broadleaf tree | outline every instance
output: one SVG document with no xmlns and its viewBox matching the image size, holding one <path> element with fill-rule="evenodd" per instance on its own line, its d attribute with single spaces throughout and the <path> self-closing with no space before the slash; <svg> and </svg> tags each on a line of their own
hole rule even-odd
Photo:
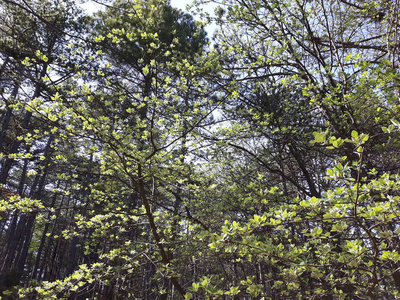
<svg viewBox="0 0 400 300">
<path fill-rule="evenodd" d="M 0 78 L 2 86 L 0 147 L 1 151 L 0 254 L 4 261 L 0 271 L 0 294 L 5 299 L 242 299 L 396 299 L 400 290 L 399 252 L 398 103 L 399 99 L 398 30 L 399 7 L 397 2 L 371 1 L 362 3 L 338 0 L 276 1 L 253 0 L 197 1 L 192 9 L 215 5 L 214 16 L 198 13 L 219 26 L 209 44 L 202 24 L 166 1 L 119 0 L 95 2 L 102 8 L 90 15 L 79 11 L 74 1 L 51 1 L 43 8 L 40 1 L 4 1 L 1 5 L 1 61 Z"/>
</svg>

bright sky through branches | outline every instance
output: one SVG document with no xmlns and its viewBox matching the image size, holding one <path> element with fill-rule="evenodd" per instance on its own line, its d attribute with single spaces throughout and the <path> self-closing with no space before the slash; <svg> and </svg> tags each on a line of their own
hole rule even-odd
<svg viewBox="0 0 400 300">
<path fill-rule="evenodd" d="M 171 5 L 184 11 L 190 13 L 186 7 L 192 3 L 192 0 L 171 0 Z M 214 24 L 207 24 L 205 28 L 208 34 L 208 36 L 210 39 L 213 35 L 216 29 L 216 25 Z M 215 4 L 208 4 L 203 7 L 205 12 L 211 14 L 209 15 L 214 15 Z M 199 16 L 194 15 L 195 20 L 199 20 Z"/>
</svg>

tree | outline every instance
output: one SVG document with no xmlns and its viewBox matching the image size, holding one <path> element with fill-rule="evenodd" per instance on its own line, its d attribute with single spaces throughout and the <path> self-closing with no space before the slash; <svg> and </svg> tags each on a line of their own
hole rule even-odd
<svg viewBox="0 0 400 300">
<path fill-rule="evenodd" d="M 24 280 L 28 281 L 31 275 L 24 272 L 31 269 L 26 267 L 30 262 L 32 251 L 31 247 L 38 232 L 35 231 L 37 212 L 38 207 L 36 201 L 41 200 L 47 206 L 48 194 L 45 188 L 50 176 L 57 176 L 51 167 L 52 159 L 57 141 L 53 132 L 50 131 L 47 120 L 38 115 L 34 116 L 27 106 L 27 102 L 38 100 L 49 101 L 54 94 L 55 83 L 61 84 L 68 76 L 68 72 L 57 73 L 57 65 L 62 63 L 64 54 L 63 49 L 66 38 L 64 30 L 77 29 L 75 19 L 76 8 L 69 2 L 41 2 L 29 1 L 23 5 L 10 1 L 5 1 L 2 5 L 2 57 L 4 57 L 2 69 L 4 91 L 2 101 L 3 117 L 1 137 L 2 156 L 0 181 L 4 186 L 3 201 L 11 201 L 11 205 L 6 205 L 3 209 L 8 213 L 2 221 L 2 226 L 5 230 L 2 234 L 2 240 L 6 242 L 1 255 L 3 263 L 1 267 L 0 278 L 1 291 Z M 29 199 L 24 197 L 34 198 L 32 212 L 28 213 L 23 205 L 29 205 Z M 39 264 L 41 251 L 45 240 L 45 232 L 38 248 L 40 249 L 35 265 Z M 54 208 L 55 195 L 49 205 Z"/>
<path fill-rule="evenodd" d="M 394 125 L 387 127 L 391 118 L 395 118 L 398 110 L 397 72 L 398 62 L 393 58 L 399 50 L 390 42 L 396 39 L 393 29 L 398 27 L 397 19 L 398 11 L 396 4 L 378 3 L 359 5 L 342 1 L 278 1 L 229 1 L 216 9 L 216 22 L 222 26 L 215 37 L 218 52 L 229 75 L 220 79 L 221 89 L 227 90 L 231 95 L 224 114 L 226 121 L 219 131 L 209 135 L 209 139 L 219 141 L 221 154 L 212 162 L 224 162 L 213 178 L 225 178 L 218 185 L 225 195 L 229 187 L 233 187 L 228 201 L 221 203 L 229 203 L 225 216 L 231 215 L 219 234 L 203 235 L 217 253 L 231 253 L 231 260 L 239 260 L 243 272 L 237 276 L 237 283 L 232 289 L 228 288 L 230 280 L 211 285 L 216 279 L 200 281 L 193 285 L 193 290 L 216 296 L 235 291 L 241 295 L 289 298 L 304 297 L 313 298 L 357 297 L 390 298 L 397 294 L 396 282 L 397 272 L 377 275 L 376 270 L 385 268 L 378 257 L 386 257 L 387 247 L 379 248 L 381 240 L 372 229 L 384 224 L 389 225 L 387 234 L 395 245 L 389 224 L 396 215 L 396 208 L 379 222 L 373 217 L 375 208 L 381 205 L 368 195 L 361 196 L 370 186 L 389 181 L 390 174 L 397 173 L 391 166 L 382 164 L 385 159 L 377 150 L 387 147 L 388 136 L 384 132 L 393 132 Z M 380 10 L 388 12 L 378 22 L 375 17 Z M 242 171 L 235 176 L 227 176 L 229 169 Z M 271 184 L 281 188 L 271 195 Z M 387 148 L 393 151 L 397 144 L 397 137 L 393 137 L 396 142 Z M 225 268 L 234 268 L 227 258 Z M 349 250 L 359 244 L 361 251 Z M 384 195 L 380 200 L 390 207 Z M 245 208 L 237 210 L 243 203 Z"/>
<path fill-rule="evenodd" d="M 214 46 L 208 45 L 203 27 L 189 15 L 171 7 L 168 1 L 104 0 L 105 7 L 91 16 L 65 17 L 57 8 L 73 9 L 60 2 L 50 1 L 46 9 L 36 6 L 37 2 L 17 2 L 6 0 L 2 12 L 5 49 L 2 53 L 1 79 L 4 86 L 0 139 L 4 157 L 4 186 L 2 191 L 0 239 L 4 261 L 2 296 L 6 298 L 59 299 L 214 299 L 223 298 L 392 299 L 399 294 L 398 183 L 397 159 L 399 123 L 396 119 L 398 108 L 398 7 L 392 2 L 355 3 L 347 1 L 275 1 L 231 0 L 217 7 L 215 21 L 221 26 L 214 38 Z M 10 26 L 11 15 L 26 28 Z M 25 31 L 38 37 L 30 42 L 24 40 Z M 47 52 L 50 39 L 55 41 L 52 50 Z M 27 16 L 19 21 L 21 11 Z"/>
<path fill-rule="evenodd" d="M 82 294 L 93 295 L 133 295 L 149 299 L 156 288 L 164 299 L 172 285 L 175 291 L 183 296 L 185 292 L 174 272 L 174 260 L 183 259 L 177 247 L 167 247 L 163 244 L 170 239 L 181 239 L 178 229 L 183 225 L 169 223 L 170 213 L 176 214 L 178 221 L 184 218 L 191 218 L 190 213 L 182 209 L 184 196 L 181 192 L 190 173 L 190 165 L 185 162 L 191 132 L 205 121 L 214 105 L 207 97 L 200 87 L 194 74 L 201 68 L 193 63 L 205 43 L 204 32 L 196 26 L 189 16 L 172 9 L 166 2 L 138 2 L 115 2 L 115 6 L 98 15 L 93 21 L 98 32 L 110 31 L 107 36 L 95 36 L 86 49 L 74 48 L 75 55 L 86 55 L 94 63 L 81 66 L 76 70 L 81 73 L 72 84 L 60 85 L 50 104 L 34 98 L 27 106 L 36 115 L 45 116 L 62 142 L 79 144 L 81 156 L 90 156 L 94 162 L 89 172 L 93 181 L 90 185 L 81 183 L 74 189 L 78 190 L 75 209 L 83 211 L 73 216 L 80 221 L 68 219 L 70 225 L 63 233 L 66 238 L 71 234 L 68 266 L 62 266 L 63 273 L 69 277 L 53 286 L 51 292 L 44 291 L 43 295 L 68 295 L 75 298 Z M 115 9 L 122 5 L 125 19 L 122 24 L 114 22 Z M 137 250 L 140 254 L 138 260 L 125 270 L 128 256 Z M 69 289 L 70 281 L 75 279 L 82 279 L 78 289 Z M 108 274 L 97 272 L 105 263 L 111 267 Z M 87 268 L 81 265 L 80 271 L 73 272 L 81 261 L 91 261 Z M 185 54 L 186 58 L 177 62 L 177 57 Z M 148 247 L 137 247 L 139 243 L 149 244 Z M 190 106 L 199 112 L 189 113 Z M 71 180 L 63 172 L 62 179 Z M 86 276 L 76 275 L 81 272 L 88 272 Z M 159 224 L 163 224 L 167 227 L 163 231 Z M 84 179 L 81 174 L 77 174 L 77 179 Z M 182 89 L 175 93 L 176 85 Z M 143 289 L 132 290 L 135 285 Z M 108 282 L 113 288 L 105 287 Z M 119 42 L 125 46 L 119 49 Z M 105 242 L 105 235 L 111 240 Z M 96 64 L 96 58 L 102 61 Z"/>
</svg>

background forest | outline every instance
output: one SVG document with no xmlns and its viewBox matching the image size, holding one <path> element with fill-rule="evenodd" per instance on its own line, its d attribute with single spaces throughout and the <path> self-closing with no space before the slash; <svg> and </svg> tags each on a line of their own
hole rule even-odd
<svg viewBox="0 0 400 300">
<path fill-rule="evenodd" d="M 90 14 L 79 8 L 83 1 L 65 0 L 0 0 L 0 299 L 348 299 L 399 299 L 400 291 L 400 153 L 399 0 L 251 0 L 199 1 L 191 7 L 205 22 L 196 22 L 190 14 L 172 7 L 168 0 L 97 0 L 97 12 Z M 219 29 L 208 38 L 203 26 L 213 21 Z M 202 11 L 211 1 L 216 8 L 214 16 Z"/>
</svg>

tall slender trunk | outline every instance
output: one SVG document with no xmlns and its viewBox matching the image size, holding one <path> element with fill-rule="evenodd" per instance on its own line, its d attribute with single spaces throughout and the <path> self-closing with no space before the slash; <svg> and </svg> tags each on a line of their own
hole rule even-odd
<svg viewBox="0 0 400 300">
<path fill-rule="evenodd" d="M 52 241 L 55 234 L 57 224 L 58 220 L 59 222 L 60 210 L 57 210 L 56 215 L 56 217 L 52 225 L 51 231 L 48 240 L 47 248 L 46 246 L 45 249 L 43 256 L 42 262 L 39 268 L 39 271 L 35 266 L 35 270 L 37 271 L 37 279 L 39 280 L 43 279 L 45 273 L 46 263 L 50 261 L 51 241 Z M 59 206 L 60 209 L 62 207 L 64 203 L 64 199 L 66 196 L 64 195 L 61 199 Z M 67 184 L 66 189 L 68 186 Z M 32 278 L 35 279 L 35 277 Z"/>
<path fill-rule="evenodd" d="M 38 278 L 38 274 L 40 274 L 39 269 L 39 265 L 41 261 L 43 249 L 45 247 L 47 234 L 49 229 L 50 225 L 51 216 L 50 215 L 47 217 L 47 221 L 43 230 L 41 238 L 34 265 L 32 274 L 31 279 L 35 280 L 39 280 L 41 278 Z M 49 209 L 54 208 L 57 197 L 57 193 L 55 193 L 52 198 L 52 200 Z M 57 184 L 57 189 L 59 188 L 60 184 L 60 179 Z M 45 260 L 47 256 L 43 255 L 43 260 Z M 47 254 L 47 250 L 45 253 Z"/>
<path fill-rule="evenodd" d="M 12 114 L 13 110 L 13 108 L 10 108 L 7 104 L 7 109 L 4 115 L 2 122 L 2 127 L 0 133 L 0 149 L 4 148 L 3 147 L 3 145 L 6 135 L 6 133 L 8 129 Z M 19 87 L 19 85 L 15 85 L 13 90 L 11 94 L 11 97 L 16 98 L 18 93 Z"/>
<path fill-rule="evenodd" d="M 4 256 L 3 257 L 3 263 L 0 270 L 0 287 L 4 286 L 6 278 L 10 276 L 11 272 L 15 276 L 13 269 L 13 264 L 17 255 L 19 254 L 18 250 L 18 246 L 23 242 L 23 233 L 27 217 L 26 215 L 21 215 L 17 223 L 16 229 L 14 234 L 10 236 L 9 243 Z"/>
<path fill-rule="evenodd" d="M 4 184 L 6 183 L 8 178 L 9 172 L 14 161 L 14 159 L 10 158 L 6 158 L 5 161 L 2 166 L 0 174 L 0 183 Z M 37 83 L 36 84 L 34 92 L 32 96 L 32 99 L 39 97 L 41 93 L 42 89 L 40 81 L 42 77 L 46 75 L 48 65 L 46 62 L 42 67 L 41 71 L 39 75 L 40 76 Z M 30 120 L 32 116 L 32 112 L 27 111 L 25 114 L 22 124 L 23 128 L 28 129 L 29 127 Z M 17 153 L 22 142 L 18 140 L 15 140 L 12 145 L 10 151 L 10 153 Z"/>
<path fill-rule="evenodd" d="M 12 219 L 7 231 L 7 246 L 4 250 L 0 251 L 0 258 L 4 258 L 6 254 L 10 251 L 14 251 L 12 247 L 14 244 L 13 239 L 15 239 L 16 233 L 17 224 L 18 220 L 21 216 L 21 214 L 20 210 L 15 210 L 17 211 L 14 211 L 9 214 Z M 25 183 L 28 161 L 29 160 L 25 159 L 20 180 L 18 187 L 17 192 L 20 196 L 23 196 L 23 188 Z M 0 267 L 0 272 L 4 269 Z"/>
<path fill-rule="evenodd" d="M 306 180 L 310 193 L 310 195 L 316 197 L 320 198 L 321 196 L 320 192 L 318 191 L 314 180 L 311 175 L 308 171 L 306 167 L 306 165 L 301 156 L 297 148 L 297 147 L 292 144 L 293 145 L 289 145 L 289 149 L 299 166 Z"/>
<path fill-rule="evenodd" d="M 157 225 L 155 223 L 154 216 L 151 210 L 150 202 L 148 200 L 146 194 L 141 165 L 138 165 L 138 178 L 137 183 L 143 205 L 145 207 L 145 211 L 148 219 L 152 234 L 160 253 L 163 264 L 168 265 L 171 263 L 170 259 L 164 247 L 160 236 L 157 229 Z M 177 277 L 170 277 L 171 282 L 182 297 L 184 297 L 186 293 L 185 291 L 178 281 Z"/>
<path fill-rule="evenodd" d="M 23 238 L 22 233 L 24 229 L 24 225 L 26 221 L 26 215 L 21 214 L 21 210 L 17 210 L 13 212 L 11 224 L 8 230 L 7 246 L 4 252 L 2 252 L 0 257 L 3 258 L 3 263 L 0 268 L 0 286 L 3 286 L 7 277 L 13 269 L 13 264 L 20 253 L 19 250 L 23 247 L 19 247 L 21 242 L 23 244 Z M 25 180 L 27 169 L 28 162 L 29 161 L 25 160 L 18 188 L 18 192 L 22 197 L 23 193 L 23 188 Z"/>
<path fill-rule="evenodd" d="M 32 185 L 30 193 L 30 197 L 35 197 L 33 198 L 41 200 L 44 190 L 45 182 L 50 164 L 50 155 L 51 145 L 53 140 L 53 136 L 50 136 L 43 151 L 43 155 L 46 159 L 41 163 L 41 167 L 44 167 L 43 174 L 38 174 L 35 179 Z M 23 250 L 19 258 L 18 263 L 18 270 L 22 272 L 25 264 L 31 239 L 32 239 L 34 224 L 36 219 L 37 213 L 33 212 L 30 215 L 27 225 L 27 235 Z M 53 207 L 55 199 L 53 201 L 52 207 Z M 38 252 L 38 256 L 40 259 L 40 254 Z M 52 198 L 56 199 L 56 195 Z M 48 223 L 47 223 L 45 227 L 48 227 Z M 46 233 L 44 231 L 43 235 Z M 42 243 L 39 245 L 42 246 Z"/>
<path fill-rule="evenodd" d="M 22 275 L 26 261 L 33 233 L 34 225 L 36 219 L 37 213 L 33 212 L 28 215 L 21 215 L 20 212 L 16 212 L 13 222 L 14 227 L 10 228 L 9 235 L 9 243 L 5 255 L 5 260 L 1 269 L 0 278 L 0 285 L 2 285 L 12 268 L 15 272 L 16 279 Z M 46 164 L 42 174 L 37 174 L 30 190 L 30 197 L 35 197 L 39 200 L 42 196 L 45 180 L 48 170 L 48 158 L 51 147 L 52 137 L 49 137 L 48 141 L 44 150 L 44 154 L 47 159 L 42 164 Z M 25 160 L 23 171 L 19 186 L 18 191 L 22 196 L 25 177 L 27 166 L 27 160 Z M 20 216 L 18 221 L 18 215 Z"/>
</svg>

